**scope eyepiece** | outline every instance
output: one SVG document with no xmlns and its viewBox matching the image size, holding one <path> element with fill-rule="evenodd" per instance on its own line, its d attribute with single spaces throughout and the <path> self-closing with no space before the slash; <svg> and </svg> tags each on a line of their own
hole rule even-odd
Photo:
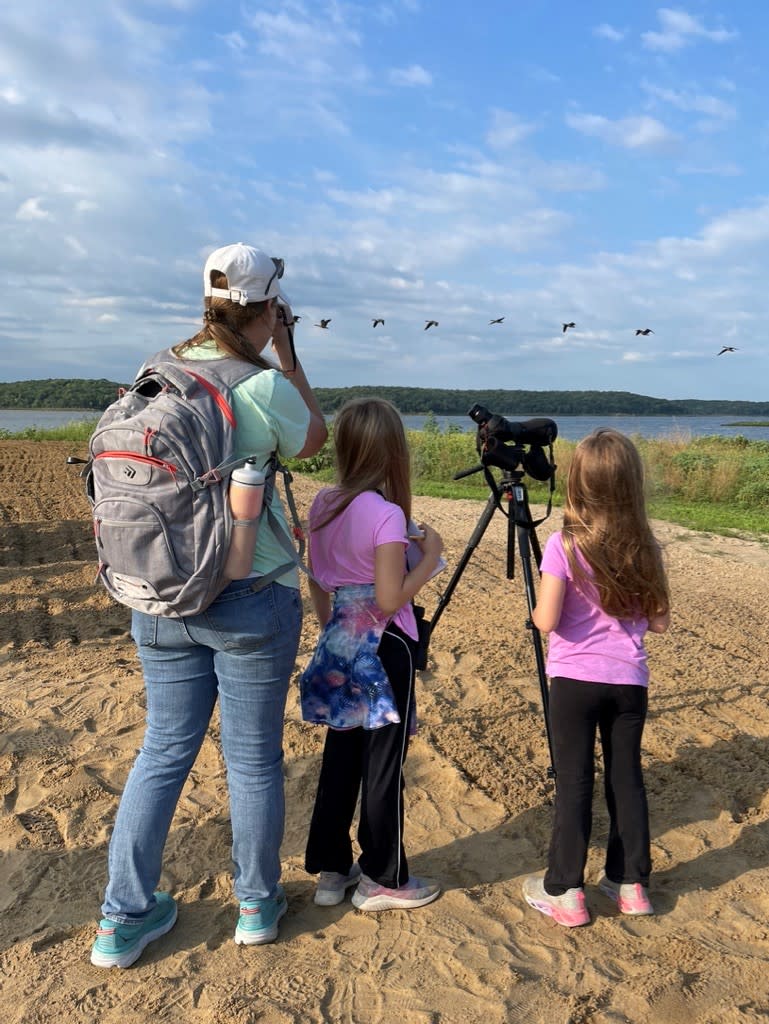
<svg viewBox="0 0 769 1024">
<path fill-rule="evenodd" d="M 552 419 L 540 417 L 522 421 L 511 421 L 500 415 L 493 414 L 483 406 L 476 404 L 469 410 L 468 415 L 477 423 L 485 438 L 494 437 L 500 442 L 511 441 L 517 444 L 545 446 L 552 444 L 557 436 L 557 425 Z"/>
</svg>

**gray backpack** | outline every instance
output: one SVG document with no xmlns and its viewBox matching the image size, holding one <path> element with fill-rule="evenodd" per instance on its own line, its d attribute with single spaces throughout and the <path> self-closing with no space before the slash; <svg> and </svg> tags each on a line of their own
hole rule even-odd
<svg viewBox="0 0 769 1024">
<path fill-rule="evenodd" d="M 202 613 L 226 585 L 223 572 L 229 549 L 232 519 L 228 499 L 229 474 L 247 460 L 233 457 L 235 418 L 231 403 L 231 390 L 236 384 L 260 370 L 252 364 L 232 358 L 184 361 L 166 349 L 145 362 L 134 384 L 104 411 L 89 442 L 89 459 L 82 473 L 91 503 L 101 582 L 117 601 L 148 614 L 177 617 Z M 296 522 L 296 514 L 289 488 L 290 476 L 273 453 L 265 466 L 266 482 L 262 513 L 292 560 L 253 584 L 259 590 L 300 561 L 303 547 L 296 551 L 270 508 L 276 470 L 284 474 L 287 496 Z"/>
</svg>

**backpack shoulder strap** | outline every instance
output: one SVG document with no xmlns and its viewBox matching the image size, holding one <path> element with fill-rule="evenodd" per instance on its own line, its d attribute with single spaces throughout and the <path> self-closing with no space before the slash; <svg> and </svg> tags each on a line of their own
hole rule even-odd
<svg viewBox="0 0 769 1024">
<path fill-rule="evenodd" d="M 144 362 L 137 376 L 137 380 L 162 366 L 162 371 L 167 374 L 175 367 L 178 371 L 194 378 L 197 374 L 220 385 L 232 389 L 244 379 L 261 372 L 263 368 L 244 360 L 229 356 L 206 359 L 186 359 L 182 356 L 177 356 L 172 349 L 168 348 L 156 353 Z"/>
<path fill-rule="evenodd" d="M 252 585 L 252 589 L 256 592 L 260 591 L 293 568 L 298 568 L 311 580 L 318 582 L 304 562 L 304 556 L 306 544 L 305 537 L 291 488 L 293 477 L 289 470 L 279 461 L 277 454 L 273 453 L 270 460 L 270 469 L 267 475 L 262 513 L 266 518 L 275 538 L 291 560 L 257 578 Z M 296 542 L 296 547 L 292 544 L 271 508 L 271 500 L 277 472 L 282 474 L 286 501 L 290 509 L 293 525 L 292 532 Z"/>
</svg>

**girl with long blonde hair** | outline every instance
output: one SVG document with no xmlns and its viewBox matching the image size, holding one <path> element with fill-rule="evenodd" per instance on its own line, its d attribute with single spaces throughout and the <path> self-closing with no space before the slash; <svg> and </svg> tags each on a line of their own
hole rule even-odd
<svg viewBox="0 0 769 1024">
<path fill-rule="evenodd" d="M 554 823 L 545 877 L 529 876 L 522 887 L 528 904 L 569 928 L 590 922 L 582 884 L 591 830 L 595 735 L 599 733 L 603 751 L 605 795 L 610 821 L 604 873 L 598 887 L 627 915 L 646 915 L 654 912 L 647 892 L 651 868 L 648 810 L 641 763 L 641 741 L 647 710 L 648 667 L 644 641 L 646 630 L 662 634 L 670 621 L 669 592 L 661 552 L 648 523 L 645 506 L 643 465 L 637 449 L 629 439 L 613 429 L 600 428 L 578 444 L 569 469 L 562 530 L 548 538 L 541 561 L 541 588 L 531 619 L 539 630 L 550 634 L 547 667 L 550 683 L 549 710 L 556 778 Z"/>
</svg>

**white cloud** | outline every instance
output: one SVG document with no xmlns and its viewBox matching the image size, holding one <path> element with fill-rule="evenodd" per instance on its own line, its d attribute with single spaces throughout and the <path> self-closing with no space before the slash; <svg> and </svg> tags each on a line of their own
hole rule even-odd
<svg viewBox="0 0 769 1024">
<path fill-rule="evenodd" d="M 83 296 L 64 299 L 64 305 L 82 308 L 97 308 L 114 307 L 122 304 L 124 300 L 122 297 L 114 296 Z"/>
<path fill-rule="evenodd" d="M 718 97 L 712 95 L 684 90 L 678 90 L 661 87 L 647 81 L 642 81 L 642 88 L 652 97 L 686 112 L 696 112 L 718 121 L 726 122 L 736 118 L 737 112 L 735 107 Z"/>
<path fill-rule="evenodd" d="M 730 92 L 734 92 L 738 89 L 736 83 L 732 80 L 724 76 L 719 76 L 715 84 L 721 89 Z"/>
<path fill-rule="evenodd" d="M 491 111 L 491 126 L 486 135 L 486 140 L 493 149 L 504 149 L 514 146 L 536 130 L 536 126 L 524 120 L 514 113 L 496 108 Z"/>
<path fill-rule="evenodd" d="M 248 45 L 243 35 L 239 31 L 234 31 L 229 33 L 219 36 L 228 48 L 237 54 L 241 54 L 247 49 Z"/>
<path fill-rule="evenodd" d="M 650 362 L 657 358 L 656 354 L 648 352 L 628 351 L 621 354 L 621 361 L 624 362 L 631 363 Z"/>
<path fill-rule="evenodd" d="M 546 67 L 534 65 L 529 68 L 528 73 L 533 81 L 551 85 L 561 82 L 561 77 L 547 68 Z"/>
<path fill-rule="evenodd" d="M 10 85 L 0 90 L 0 98 L 9 104 L 18 104 L 22 102 L 22 95 L 14 85 Z"/>
<path fill-rule="evenodd" d="M 655 150 L 668 147 L 678 138 L 661 121 L 645 115 L 634 116 L 613 120 L 600 115 L 571 113 L 566 116 L 566 124 L 585 135 L 597 137 L 608 143 L 630 149 L 646 149 Z"/>
<path fill-rule="evenodd" d="M 602 23 L 593 28 L 593 34 L 598 37 L 606 39 L 613 42 L 620 42 L 625 38 L 626 32 L 617 29 L 607 23 Z"/>
<path fill-rule="evenodd" d="M 15 215 L 17 220 L 25 221 L 46 220 L 51 217 L 50 212 L 44 209 L 40 205 L 43 201 L 42 197 L 31 197 L 23 202 L 18 208 Z"/>
<path fill-rule="evenodd" d="M 680 9 L 661 8 L 656 12 L 660 25 L 660 31 L 643 32 L 641 37 L 645 47 L 652 50 L 668 53 L 675 52 L 701 39 L 717 43 L 724 43 L 737 38 L 738 32 L 722 28 L 710 29 L 705 27 L 701 19 Z"/>
<path fill-rule="evenodd" d="M 129 133 L 123 128 L 117 130 L 110 117 L 101 116 L 102 112 L 92 111 L 81 113 L 59 102 L 49 101 L 43 104 L 36 101 L 25 101 L 18 95 L 11 100 L 7 95 L 0 98 L 0 130 L 5 139 L 25 146 L 58 145 L 99 150 L 125 148 L 129 143 Z"/>
<path fill-rule="evenodd" d="M 769 242 L 769 201 L 762 204 L 733 210 L 728 213 L 713 219 L 703 230 L 701 237 L 703 249 L 720 253 L 740 250 L 744 247 L 756 244 Z"/>
<path fill-rule="evenodd" d="M 386 25 L 392 25 L 398 22 L 402 14 L 410 15 L 418 13 L 421 9 L 421 4 L 420 0 L 391 0 L 391 2 L 372 4 L 370 9 L 373 17 L 376 21 Z"/>
<path fill-rule="evenodd" d="M 350 134 L 349 107 L 353 98 L 369 87 L 372 75 L 362 56 L 363 39 L 357 22 L 368 13 L 366 8 L 333 2 L 325 4 L 305 3 L 300 0 L 285 0 L 274 10 L 244 10 L 241 34 L 256 57 L 239 65 L 240 86 L 239 110 L 255 112 L 251 116 L 273 112 L 273 135 L 286 135 L 293 141 L 328 136 L 344 137 Z"/>
<path fill-rule="evenodd" d="M 737 164 L 731 161 L 722 162 L 704 163 L 700 164 L 696 163 L 683 163 L 678 165 L 676 170 L 679 175 L 708 175 L 724 177 L 738 177 L 744 173 L 742 168 Z"/>
<path fill-rule="evenodd" d="M 161 9 L 167 6 L 173 9 L 188 13 L 192 12 L 200 5 L 200 0 L 150 0 L 153 6 L 159 6 Z"/>
<path fill-rule="evenodd" d="M 693 69 L 687 79 L 665 79 L 646 53 L 645 106 L 609 108 L 595 99 L 595 88 L 614 88 L 620 104 L 639 84 L 600 67 L 607 48 L 631 61 L 625 25 L 605 24 L 588 41 L 597 78 L 585 79 L 577 63 L 554 64 L 562 79 L 530 63 L 540 52 L 524 32 L 502 51 L 485 42 L 490 88 L 480 95 L 473 61 L 447 79 L 439 70 L 468 38 L 436 38 L 420 52 L 398 26 L 415 6 L 384 0 L 394 32 L 376 20 L 377 0 L 291 0 L 230 6 L 214 27 L 201 0 L 141 0 L 133 3 L 27 0 L 0 11 L 0 135 L 6 143 L 0 173 L 0 215 L 5 214 L 0 263 L 8 286 L 6 309 L 0 316 L 0 346 L 7 371 L 30 377 L 29 338 L 45 336 L 46 372 L 129 379 L 142 355 L 191 334 L 200 321 L 200 270 L 205 254 L 218 245 L 241 237 L 287 257 L 287 290 L 303 315 L 297 341 L 314 384 L 397 383 L 411 360 L 414 384 L 482 387 L 499 378 L 507 386 L 572 388 L 619 387 L 648 394 L 739 391 L 757 399 L 765 377 L 758 362 L 769 250 L 769 210 L 748 200 L 761 187 L 760 140 L 766 114 L 753 115 L 747 85 L 757 94 L 764 70 L 746 38 L 742 62 L 726 69 L 740 86 Z M 741 356 L 727 370 L 748 367 L 742 382 L 735 377 L 699 378 L 697 361 L 731 330 Z M 681 41 L 704 42 L 722 26 L 712 15 L 703 20 L 669 17 L 653 27 Z M 717 148 L 708 137 L 673 146 L 681 124 L 701 118 L 735 125 Z M 679 188 L 672 199 L 655 195 L 661 168 L 639 155 L 668 147 L 674 152 L 667 174 Z M 606 110 L 608 117 L 570 109 L 573 132 L 551 121 L 578 84 L 584 110 Z M 400 72 L 418 94 L 386 86 L 389 68 Z M 648 325 L 656 331 L 639 349 L 633 330 Z M 505 314 L 505 332 L 487 332 L 488 318 Z M 369 316 L 386 316 L 388 335 L 371 330 Z M 334 318 L 329 333 L 311 327 L 321 316 Z M 426 317 L 440 320 L 440 332 L 422 333 Z M 576 320 L 579 329 L 561 337 L 561 320 Z M 743 175 L 725 183 L 703 176 L 738 173 Z M 514 66 L 520 90 L 506 90 Z M 610 201 L 595 192 L 611 184 Z"/>
<path fill-rule="evenodd" d="M 65 241 L 70 247 L 74 254 L 79 257 L 85 257 L 88 255 L 88 251 L 84 245 L 79 240 L 73 236 L 67 235 L 69 236 L 65 236 Z"/>
<path fill-rule="evenodd" d="M 345 13 L 352 16 L 350 11 L 334 5 L 312 14 L 301 0 L 286 0 L 282 10 L 275 13 L 259 10 L 247 16 L 247 22 L 257 35 L 257 48 L 261 54 L 276 61 L 278 65 L 297 69 L 303 78 L 342 78 L 346 76 L 360 77 L 362 71 L 355 65 L 355 56 L 361 48 L 361 34 L 344 17 Z"/>
<path fill-rule="evenodd" d="M 415 64 L 405 68 L 394 68 L 389 71 L 389 81 L 393 84 L 399 86 L 411 87 L 416 86 L 431 86 L 433 82 L 432 74 L 420 65 Z"/>
</svg>

